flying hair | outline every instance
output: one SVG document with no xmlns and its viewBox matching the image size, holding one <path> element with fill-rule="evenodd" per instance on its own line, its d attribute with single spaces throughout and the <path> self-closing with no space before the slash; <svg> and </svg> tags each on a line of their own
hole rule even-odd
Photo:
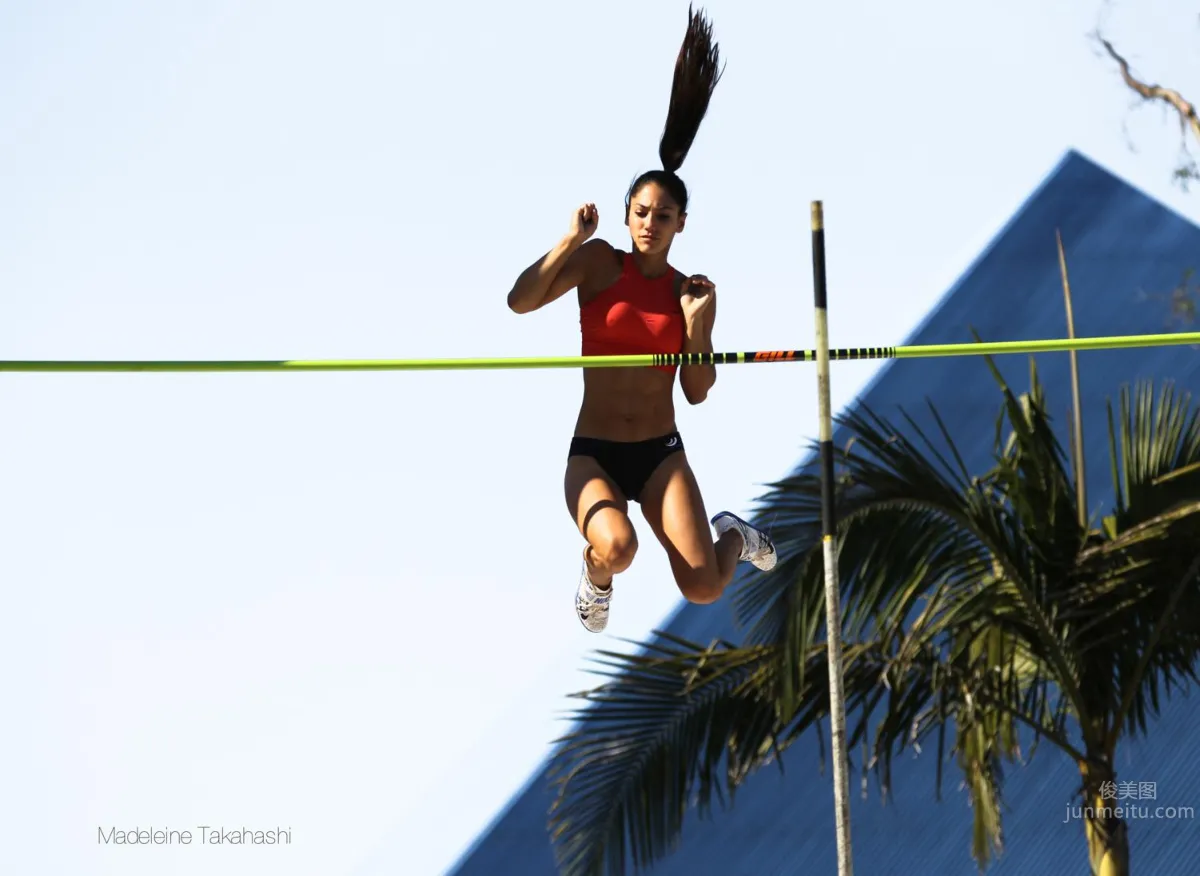
<svg viewBox="0 0 1200 876">
<path fill-rule="evenodd" d="M 653 183 L 663 186 L 676 202 L 681 212 L 687 212 L 689 194 L 686 185 L 676 173 L 682 165 L 691 147 L 708 108 L 711 97 L 722 74 L 718 48 L 712 37 L 712 26 L 702 12 L 694 12 L 689 4 L 689 22 L 676 62 L 666 121 L 659 146 L 662 169 L 646 171 L 633 181 L 626 195 L 626 216 L 629 211 L 632 197 L 648 184 Z"/>
<path fill-rule="evenodd" d="M 659 154 L 664 170 L 673 174 L 681 167 L 691 147 L 708 108 L 711 97 L 722 74 L 718 46 L 713 40 L 712 26 L 702 12 L 694 12 L 689 4 L 689 23 L 676 60 L 667 117 L 659 147 Z"/>
</svg>

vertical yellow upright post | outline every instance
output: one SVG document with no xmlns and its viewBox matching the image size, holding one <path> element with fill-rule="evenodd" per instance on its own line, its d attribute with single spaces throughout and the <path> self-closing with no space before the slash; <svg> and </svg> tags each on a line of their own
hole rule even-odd
<svg viewBox="0 0 1200 876">
<path fill-rule="evenodd" d="M 819 448 L 822 490 L 821 514 L 822 518 L 831 732 L 838 876 L 853 876 L 850 832 L 847 738 L 844 700 L 840 600 L 838 573 L 832 434 L 832 413 L 830 393 L 830 358 L 828 333 L 823 204 L 820 200 L 811 203 L 812 243 L 819 416 Z"/>
</svg>

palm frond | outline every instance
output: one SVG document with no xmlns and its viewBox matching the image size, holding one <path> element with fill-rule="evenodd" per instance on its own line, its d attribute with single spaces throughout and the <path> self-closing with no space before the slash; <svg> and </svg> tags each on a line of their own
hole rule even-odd
<svg viewBox="0 0 1200 876">
<path fill-rule="evenodd" d="M 634 655 L 600 652 L 610 680 L 596 689 L 576 695 L 587 703 L 575 713 L 576 728 L 560 740 L 549 771 L 558 792 L 549 823 L 556 856 L 564 874 L 622 874 L 628 857 L 637 869 L 669 853 L 678 839 L 686 811 L 695 804 L 705 816 L 714 798 L 734 790 L 738 778 L 769 757 L 779 723 L 775 703 L 777 651 L 771 647 L 735 648 L 726 643 L 708 648 L 659 633 L 660 640 Z"/>
<path fill-rule="evenodd" d="M 629 655 L 604 653 L 608 682 L 579 695 L 587 704 L 576 713 L 577 727 L 563 739 L 551 762 L 550 776 L 559 793 L 551 811 L 551 836 L 563 874 L 618 874 L 629 861 L 637 871 L 674 850 L 688 810 L 695 807 L 700 818 L 710 815 L 714 800 L 732 804 L 737 788 L 752 772 L 778 760 L 780 754 L 829 716 L 829 680 L 825 645 L 814 645 L 805 656 L 804 681 L 792 712 L 780 710 L 780 650 L 775 646 L 734 647 L 726 643 L 708 648 L 661 634 L 662 640 L 645 646 L 646 652 Z M 844 680 L 848 712 L 869 716 L 870 706 L 887 692 L 881 681 L 887 662 L 877 644 L 849 644 L 844 648 Z M 908 732 L 910 722 L 904 715 L 918 715 L 927 695 L 913 684 L 903 708 L 890 703 L 887 714 L 898 736 Z M 850 735 L 850 748 L 865 740 L 869 722 L 861 719 Z M 890 764 L 890 750 L 879 763 Z"/>
<path fill-rule="evenodd" d="M 1079 524 L 1078 491 L 1073 481 L 1073 472 L 1049 416 L 1044 392 L 1034 360 L 1030 359 L 1030 390 L 1019 396 L 1014 393 L 992 361 L 984 357 L 1002 391 L 1005 405 L 997 419 L 996 465 L 988 477 L 1010 509 L 1026 539 L 1035 547 L 1041 565 L 1047 570 L 1069 568 L 1087 537 L 1087 530 Z M 1048 575 L 1040 583 L 1052 588 L 1059 582 L 1058 576 Z M 1055 594 L 1045 593 L 1044 601 L 1054 602 Z M 1001 442 L 1005 425 L 1011 431 Z"/>
<path fill-rule="evenodd" d="M 1002 385 L 1012 433 L 1006 440 L 998 428 L 997 467 L 983 477 L 970 478 L 952 439 L 936 417 L 945 452 L 906 414 L 906 434 L 868 409 L 843 415 L 840 420 L 855 436 L 841 457 L 836 496 L 840 541 L 839 570 L 844 608 L 843 638 L 863 641 L 870 635 L 894 637 L 930 592 L 947 582 L 969 588 L 1001 566 L 1003 577 L 1023 605 L 1020 612 L 1009 612 L 1009 622 L 1023 625 L 1022 634 L 1039 648 L 1077 708 L 1082 707 L 1074 658 L 1061 645 L 1054 618 L 1057 597 L 1082 542 L 1068 467 L 1050 428 L 1034 372 L 1032 393 L 1020 399 Z M 741 622 L 749 625 L 748 641 L 782 644 L 787 680 L 810 644 L 821 639 L 824 618 L 820 546 L 820 480 L 803 470 L 775 486 L 765 500 L 790 551 L 775 574 L 738 588 L 734 597 Z"/>
<path fill-rule="evenodd" d="M 1071 646 L 1084 663 L 1093 710 L 1109 717 L 1104 750 L 1112 754 L 1120 734 L 1145 735 L 1149 717 L 1159 712 L 1161 699 L 1182 684 L 1196 681 L 1200 646 L 1200 499 L 1163 513 L 1083 552 L 1079 558 L 1075 590 L 1063 606 L 1062 618 L 1069 631 Z"/>
<path fill-rule="evenodd" d="M 1140 520 L 1149 519 L 1178 503 L 1200 495 L 1200 410 L 1192 406 L 1190 393 L 1179 394 L 1170 382 L 1163 383 L 1156 402 L 1153 384 L 1141 381 L 1132 389 L 1123 386 L 1119 398 L 1119 423 L 1115 422 L 1111 401 L 1107 407 L 1110 455 L 1115 498 L 1113 513 L 1104 520 L 1105 532 L 1110 538 Z"/>
<path fill-rule="evenodd" d="M 915 421 L 904 411 L 900 413 L 919 443 L 914 443 L 895 425 L 865 408 L 838 416 L 837 423 L 854 434 L 839 458 L 835 497 L 839 522 L 840 578 L 851 588 L 857 568 L 849 563 L 870 566 L 877 562 L 882 528 L 868 532 L 857 532 L 850 519 L 857 510 L 891 511 L 894 515 L 886 532 L 892 545 L 903 546 L 926 530 L 918 511 L 924 507 L 931 516 L 946 508 L 956 508 L 959 494 L 971 483 L 955 447 L 948 443 L 958 465 L 952 467 Z M 768 486 L 768 492 L 759 499 L 759 516 L 769 517 L 780 560 L 773 573 L 741 579 L 731 591 L 738 622 L 747 628 L 747 642 L 782 642 L 789 617 L 809 604 L 823 606 L 823 589 L 811 585 L 821 581 L 821 482 L 815 461 L 794 474 Z M 873 613 L 848 604 L 847 629 L 858 626 Z M 813 629 L 819 629 L 819 619 L 813 619 Z"/>
</svg>

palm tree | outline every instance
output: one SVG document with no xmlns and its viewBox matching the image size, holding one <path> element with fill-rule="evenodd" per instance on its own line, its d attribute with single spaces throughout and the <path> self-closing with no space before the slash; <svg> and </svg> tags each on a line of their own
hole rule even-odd
<svg viewBox="0 0 1200 876">
<path fill-rule="evenodd" d="M 972 853 L 982 867 L 1002 850 L 1000 767 L 1020 757 L 1020 737 L 1051 744 L 1078 764 L 1091 872 L 1100 876 L 1129 874 L 1128 826 L 1113 810 L 1116 752 L 1122 739 L 1144 735 L 1161 699 L 1194 678 L 1200 647 L 1200 419 L 1187 396 L 1145 385 L 1122 391 L 1117 412 L 1107 405 L 1115 501 L 1103 519 L 1088 520 L 1070 463 L 1053 433 L 1036 369 L 1031 368 L 1031 392 L 1017 397 L 989 362 L 1003 395 L 992 468 L 973 477 L 932 405 L 940 446 L 906 414 L 904 431 L 867 410 L 838 418 L 854 437 L 841 455 L 836 493 L 841 547 L 845 691 L 850 751 L 863 747 L 886 795 L 893 756 L 936 736 L 938 787 L 947 742 L 968 787 L 974 818 Z M 775 572 L 740 585 L 733 599 L 747 632 L 744 642 L 691 643 L 661 634 L 635 654 L 601 653 L 605 684 L 582 694 L 574 730 L 561 740 L 550 769 L 559 793 L 551 812 L 552 840 L 564 874 L 622 873 L 628 856 L 638 868 L 671 852 L 693 800 L 704 815 L 716 797 L 732 796 L 742 780 L 828 716 L 828 685 L 824 631 L 819 476 L 806 470 L 773 485 L 762 503 L 763 516 L 772 515 L 781 558 Z"/>
</svg>

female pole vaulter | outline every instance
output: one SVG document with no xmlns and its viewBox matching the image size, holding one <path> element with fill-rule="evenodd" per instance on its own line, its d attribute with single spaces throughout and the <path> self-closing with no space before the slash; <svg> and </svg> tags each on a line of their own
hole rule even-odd
<svg viewBox="0 0 1200 876">
<path fill-rule="evenodd" d="M 727 510 L 709 520 L 675 420 L 673 397 L 676 369 L 672 366 L 584 369 L 584 394 L 566 464 L 564 484 L 567 507 L 586 542 L 575 600 L 576 612 L 585 629 L 598 633 L 607 626 L 614 576 L 630 568 L 639 543 L 628 513 L 630 500 L 639 503 L 644 518 L 667 553 L 676 584 L 689 602 L 705 604 L 716 601 L 731 581 L 737 561 L 747 561 L 765 572 L 776 565 L 776 549 L 768 536 Z M 669 265 L 668 256 L 675 235 L 685 230 L 689 192 L 677 173 L 693 142 L 721 72 L 709 22 L 689 9 L 689 24 L 676 63 L 667 119 L 658 150 L 663 169 L 646 171 L 634 181 L 627 194 L 625 220 L 632 241 L 628 253 L 592 236 L 598 227 L 598 210 L 591 202 L 576 209 L 567 236 L 521 273 L 508 295 L 508 306 L 517 314 L 529 314 L 577 288 L 583 355 L 713 352 L 712 334 L 717 308 L 715 284 L 702 274 L 685 275 Z M 718 376 L 713 365 L 684 365 L 678 373 L 683 396 L 692 405 L 705 401 Z"/>
</svg>

